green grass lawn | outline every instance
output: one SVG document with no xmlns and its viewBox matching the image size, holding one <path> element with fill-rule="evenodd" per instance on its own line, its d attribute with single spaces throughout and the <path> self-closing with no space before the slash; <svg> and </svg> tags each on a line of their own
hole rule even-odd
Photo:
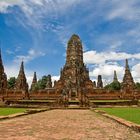
<svg viewBox="0 0 140 140">
<path fill-rule="evenodd" d="M 4 116 L 17 113 L 21 113 L 27 110 L 24 108 L 0 108 L 0 116 Z"/>
<path fill-rule="evenodd" d="M 134 108 L 130 107 L 128 108 L 100 108 L 97 110 L 102 110 L 111 115 L 113 115 L 127 120 L 135 123 L 140 124 L 140 108 Z"/>
</svg>

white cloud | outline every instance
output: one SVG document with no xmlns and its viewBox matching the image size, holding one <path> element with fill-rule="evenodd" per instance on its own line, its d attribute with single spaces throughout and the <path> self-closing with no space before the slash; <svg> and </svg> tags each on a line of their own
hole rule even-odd
<svg viewBox="0 0 140 140">
<path fill-rule="evenodd" d="M 22 55 L 16 56 L 15 60 L 13 61 L 16 62 L 21 62 L 23 59 L 24 62 L 28 62 L 38 57 L 45 56 L 46 54 L 45 53 L 34 49 L 31 49 L 29 50 L 27 55 Z"/>
<path fill-rule="evenodd" d="M 117 64 L 116 65 L 110 64 L 104 64 L 96 66 L 93 70 L 89 72 L 89 75 L 92 77 L 97 78 L 98 75 L 102 75 L 102 79 L 103 78 L 105 82 L 109 83 L 112 82 L 114 73 L 114 70 L 116 70 L 118 77 L 119 80 L 122 81 L 122 77 L 124 72 L 124 67 L 120 66 Z"/>
<path fill-rule="evenodd" d="M 92 65 L 92 69 L 89 74 L 90 74 L 91 79 L 96 79 L 98 75 L 102 75 L 104 83 L 104 84 L 108 84 L 108 83 L 112 82 L 113 78 L 114 70 L 118 71 L 117 72 L 118 78 L 120 82 L 122 81 L 124 74 L 124 66 L 119 65 L 117 62 L 117 61 L 121 61 L 127 58 L 132 60 L 131 62 L 133 65 L 132 68 L 132 75 L 134 79 L 135 82 L 140 82 L 140 72 L 139 74 L 140 68 L 140 64 L 138 63 L 136 64 L 132 62 L 136 59 L 140 60 L 140 53 L 130 54 L 122 52 L 116 53 L 118 52 L 104 52 L 98 53 L 95 51 L 89 51 L 84 53 L 84 59 L 85 63 Z"/>
<path fill-rule="evenodd" d="M 4 13 L 8 12 L 7 9 L 8 11 L 8 7 L 11 7 L 15 5 L 19 5 L 20 4 L 22 0 L 1 0 L 0 3 L 0 13 Z"/>
<path fill-rule="evenodd" d="M 132 67 L 132 75 L 133 75 L 136 82 L 140 82 L 140 63 L 137 64 Z"/>
<path fill-rule="evenodd" d="M 19 6 L 23 12 L 26 18 L 26 22 L 24 23 L 21 22 L 21 23 L 24 27 L 26 26 L 35 27 L 33 28 L 44 30 L 44 28 L 47 29 L 48 25 L 52 28 L 53 24 L 48 23 L 47 25 L 45 24 L 44 26 L 44 21 L 43 23 L 44 18 L 49 17 L 53 18 L 55 22 L 55 19 L 57 19 L 59 14 L 66 14 L 66 11 L 68 11 L 70 7 L 71 7 L 80 2 L 80 0 L 69 0 L 71 1 L 65 0 L 42 0 L 34 1 L 36 0 L 31 0 L 25 1 L 27 0 L 22 0 L 21 4 Z M 18 19 L 20 20 L 24 20 L 24 18 L 22 19 Z M 54 30 L 60 30 L 55 28 Z"/>
<path fill-rule="evenodd" d="M 60 78 L 60 76 L 54 76 L 50 77 L 52 78 L 52 82 L 54 85 L 54 81 L 58 81 Z"/>
<path fill-rule="evenodd" d="M 102 64 L 98 65 L 89 72 L 90 77 L 96 81 L 97 80 L 97 76 L 100 75 L 102 75 L 103 80 L 105 85 L 111 83 L 113 80 L 114 70 L 116 70 L 118 78 L 119 81 L 122 82 L 125 70 L 126 69 L 122 66 L 117 64 L 111 64 L 105 63 L 107 64 Z M 140 63 L 139 63 L 135 65 L 131 68 L 130 68 L 133 78 L 135 82 L 140 82 Z"/>
<path fill-rule="evenodd" d="M 52 81 L 56 81 L 54 80 L 58 81 L 60 77 L 61 76 L 52 76 Z"/>
<path fill-rule="evenodd" d="M 93 50 L 94 51 L 88 51 L 84 53 L 84 62 L 90 64 L 98 64 L 105 63 L 107 61 L 112 61 L 123 60 L 127 58 L 128 59 L 133 59 L 131 58 L 136 59 L 140 59 L 140 53 L 132 54 L 127 53 L 123 52 L 101 52 L 99 53 Z"/>
<path fill-rule="evenodd" d="M 129 0 L 131 1 L 123 0 L 125 1 L 119 0 L 114 0 L 109 2 L 111 6 L 111 8 L 108 13 L 108 19 L 109 19 L 122 18 L 126 20 L 138 20 L 139 18 L 140 12 L 139 5 L 139 1 L 137 0 Z"/>
</svg>

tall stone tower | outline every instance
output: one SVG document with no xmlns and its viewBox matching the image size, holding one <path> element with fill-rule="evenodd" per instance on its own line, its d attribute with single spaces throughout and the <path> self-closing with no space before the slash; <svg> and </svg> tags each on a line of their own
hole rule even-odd
<svg viewBox="0 0 140 140">
<path fill-rule="evenodd" d="M 22 60 L 21 64 L 20 69 L 16 82 L 16 87 L 14 87 L 18 90 L 22 90 L 28 92 L 28 85 L 25 74 L 24 69 L 24 64 Z"/>
<path fill-rule="evenodd" d="M 33 77 L 33 78 L 31 86 L 31 91 L 35 89 L 34 88 L 37 83 L 37 76 L 35 71 Z"/>
<path fill-rule="evenodd" d="M 130 91 L 135 89 L 135 84 L 132 76 L 129 68 L 128 62 L 127 58 L 126 60 L 125 64 L 126 62 L 125 67 L 125 73 L 123 78 L 122 87 L 123 90 L 130 90 Z"/>
<path fill-rule="evenodd" d="M 7 76 L 4 71 L 4 68 L 1 54 L 1 48 L 0 51 L 0 90 L 6 89 L 7 87 Z"/>
<path fill-rule="evenodd" d="M 89 78 L 89 72 L 85 65 L 83 61 L 83 50 L 82 43 L 79 37 L 79 36 L 74 34 L 70 39 L 68 42 L 66 60 L 66 62 L 64 66 L 61 70 L 60 76 L 60 80 L 55 84 L 55 88 L 63 89 L 62 95 L 63 94 L 65 94 L 69 96 L 69 98 L 77 98 L 86 92 L 87 92 L 92 89 L 93 89 L 93 84 L 91 80 Z"/>
</svg>

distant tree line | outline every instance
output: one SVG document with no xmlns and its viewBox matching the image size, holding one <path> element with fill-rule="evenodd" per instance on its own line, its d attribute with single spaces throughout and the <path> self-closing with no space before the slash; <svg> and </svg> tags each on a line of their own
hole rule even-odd
<svg viewBox="0 0 140 140">
<path fill-rule="evenodd" d="M 48 76 L 44 76 L 40 79 L 37 81 L 38 82 L 32 85 L 31 86 L 30 90 L 32 91 L 43 90 L 41 89 L 51 88 L 52 86 L 51 76 L 49 74 Z M 8 89 L 15 89 L 16 82 L 16 78 L 14 77 L 12 77 L 8 79 Z"/>
<path fill-rule="evenodd" d="M 48 76 L 44 76 L 40 79 L 39 79 L 37 83 L 31 86 L 31 91 L 35 91 L 44 89 L 49 88 L 53 87 L 52 86 L 51 77 L 49 74 Z"/>
<path fill-rule="evenodd" d="M 113 82 L 109 84 L 104 87 L 105 89 L 112 90 L 120 90 L 121 88 L 121 83 L 117 82 Z M 135 84 L 137 90 L 140 90 L 140 83 L 138 82 L 136 83 Z"/>
<path fill-rule="evenodd" d="M 30 90 L 35 91 L 44 89 L 49 88 L 53 87 L 52 86 L 51 77 L 49 74 L 48 76 L 44 76 L 40 79 L 39 79 L 37 83 L 33 85 L 32 86 Z M 104 87 L 105 89 L 110 90 L 120 90 L 121 88 L 121 83 L 117 82 L 113 82 L 109 84 Z M 16 82 L 16 78 L 14 77 L 12 77 L 8 79 L 8 89 L 14 89 L 15 87 Z M 140 83 L 138 82 L 134 85 L 136 85 L 136 89 L 140 90 Z"/>
<path fill-rule="evenodd" d="M 108 90 L 120 90 L 121 88 L 121 86 L 120 82 L 116 81 L 117 82 L 113 82 L 105 86 L 104 88 Z"/>
</svg>

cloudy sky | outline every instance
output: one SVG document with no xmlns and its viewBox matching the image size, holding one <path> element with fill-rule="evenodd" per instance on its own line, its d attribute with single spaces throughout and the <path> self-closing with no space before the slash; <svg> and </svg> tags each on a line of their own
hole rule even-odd
<svg viewBox="0 0 140 140">
<path fill-rule="evenodd" d="M 31 82 L 33 72 L 36 71 L 39 78 L 44 75 L 51 74 L 54 79 L 58 79 L 60 68 L 65 64 L 65 53 L 68 40 L 72 34 L 78 34 L 82 40 L 84 51 L 84 61 L 89 69 L 90 71 L 90 76 L 93 81 L 99 73 L 103 75 L 104 83 L 106 84 L 112 81 L 113 71 L 116 70 L 120 81 L 122 80 L 124 69 L 124 60 L 128 57 L 134 80 L 140 82 L 140 0 L 67 0 L 0 0 L 0 43 L 2 50 L 2 54 L 6 72 L 8 77 L 17 76 L 19 69 L 20 63 L 22 59 L 25 61 L 25 71 L 29 82 Z"/>
</svg>

